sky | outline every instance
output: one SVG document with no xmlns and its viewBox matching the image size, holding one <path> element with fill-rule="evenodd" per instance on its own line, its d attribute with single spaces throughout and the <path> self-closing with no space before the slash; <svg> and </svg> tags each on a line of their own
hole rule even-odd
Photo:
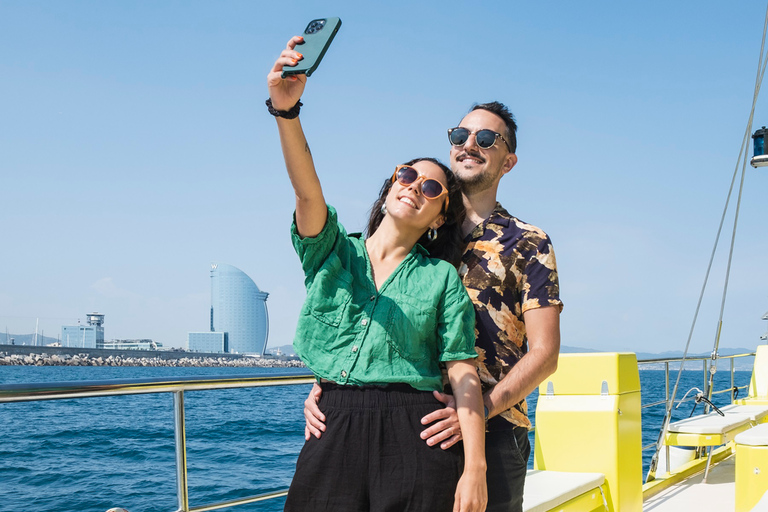
<svg viewBox="0 0 768 512">
<path fill-rule="evenodd" d="M 269 347 L 290 344 L 304 295 L 302 270 L 288 238 L 294 197 L 285 170 L 274 121 L 265 108 L 266 75 L 288 39 L 316 17 L 339 16 L 344 24 L 305 91 L 301 118 L 329 204 L 335 205 L 348 232 L 361 231 L 380 185 L 397 164 L 422 155 L 448 159 L 447 129 L 456 125 L 474 103 L 497 100 L 509 105 L 518 122 L 518 165 L 500 181 L 499 201 L 514 215 L 545 230 L 553 239 L 565 307 L 560 320 L 563 345 L 609 351 L 659 352 L 684 349 L 730 185 L 737 164 L 751 108 L 766 6 L 758 1 L 534 2 L 513 1 L 482 5 L 462 2 L 242 1 L 0 1 L 0 329 L 23 334 L 38 329 L 53 337 L 91 312 L 104 313 L 106 339 L 151 338 L 169 347 L 185 347 L 187 332 L 209 328 L 210 263 L 229 263 L 246 272 L 269 297 Z M 746 169 L 720 346 L 753 348 L 768 326 L 761 318 L 768 310 L 768 168 Z M 735 206 L 735 191 L 691 344 L 692 352 L 711 352 L 716 333 Z M 768 103 L 758 100 L 753 128 L 768 124 Z"/>
</svg>

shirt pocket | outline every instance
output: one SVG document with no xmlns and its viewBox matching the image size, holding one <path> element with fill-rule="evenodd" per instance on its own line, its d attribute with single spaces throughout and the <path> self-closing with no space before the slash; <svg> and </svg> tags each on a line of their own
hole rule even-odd
<svg viewBox="0 0 768 512">
<path fill-rule="evenodd" d="M 397 301 L 391 305 L 386 326 L 386 339 L 392 350 L 404 359 L 410 362 L 423 362 L 431 360 L 437 360 L 438 356 L 436 349 L 436 324 L 437 310 L 432 306 L 412 297 L 400 295 Z"/>
<path fill-rule="evenodd" d="M 311 315 L 323 323 L 333 327 L 339 327 L 352 296 L 352 274 L 342 266 L 340 258 L 336 254 L 331 253 L 319 270 L 308 290 L 306 302 L 307 308 Z"/>
</svg>

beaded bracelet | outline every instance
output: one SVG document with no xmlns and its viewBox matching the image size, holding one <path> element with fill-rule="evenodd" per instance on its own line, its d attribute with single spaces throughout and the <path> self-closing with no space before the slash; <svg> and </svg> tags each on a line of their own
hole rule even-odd
<svg viewBox="0 0 768 512">
<path fill-rule="evenodd" d="M 270 114 L 276 117 L 281 117 L 287 119 L 293 119 L 299 116 L 300 107 L 303 105 L 299 100 L 291 109 L 282 111 L 274 108 L 272 102 L 271 98 L 268 98 L 265 103 L 267 106 Z"/>
</svg>

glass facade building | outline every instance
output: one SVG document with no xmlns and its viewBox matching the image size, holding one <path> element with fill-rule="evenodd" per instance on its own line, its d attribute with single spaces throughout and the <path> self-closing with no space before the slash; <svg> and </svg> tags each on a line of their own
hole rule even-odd
<svg viewBox="0 0 768 512">
<path fill-rule="evenodd" d="M 106 349 L 125 350 L 151 350 L 153 351 L 162 349 L 162 344 L 149 339 L 115 339 L 104 341 L 102 348 Z"/>
<path fill-rule="evenodd" d="M 62 326 L 61 339 L 62 346 L 66 347 L 81 348 L 103 348 L 104 342 L 104 315 L 97 313 L 92 313 L 87 315 L 88 321 L 88 325 Z"/>
<path fill-rule="evenodd" d="M 222 332 L 188 332 L 188 349 L 191 351 L 212 353 L 229 352 L 227 336 L 228 333 Z"/>
<path fill-rule="evenodd" d="M 269 293 L 261 291 L 249 276 L 236 267 L 226 264 L 211 264 L 211 299 L 210 326 L 211 332 L 226 333 L 226 342 L 230 353 L 253 354 L 264 355 L 268 334 L 268 314 L 266 302 Z"/>
</svg>

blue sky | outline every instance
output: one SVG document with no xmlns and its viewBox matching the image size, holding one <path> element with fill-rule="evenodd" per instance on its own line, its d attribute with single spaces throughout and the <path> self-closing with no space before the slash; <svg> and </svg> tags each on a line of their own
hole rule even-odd
<svg viewBox="0 0 768 512">
<path fill-rule="evenodd" d="M 283 165 L 274 122 L 264 106 L 267 72 L 287 40 L 315 17 L 340 16 L 344 25 L 304 94 L 302 119 L 328 199 L 349 231 L 361 230 L 380 183 L 397 164 L 417 156 L 449 157 L 446 129 L 455 125 L 474 102 L 498 100 L 509 105 L 519 122 L 519 164 L 502 181 L 498 198 L 511 213 L 546 230 L 553 239 L 561 275 L 563 344 L 585 348 L 658 352 L 683 349 L 748 119 L 765 12 L 762 2 L 501 2 L 485 5 L 456 2 L 280 2 L 214 1 L 54 2 L 0 0 L 0 319 L 0 327 L 14 333 L 33 332 L 37 318 L 47 337 L 94 310 L 105 314 L 106 338 L 152 338 L 168 346 L 184 346 L 187 332 L 207 329 L 210 303 L 209 272 L 211 262 L 229 263 L 245 271 L 269 297 L 271 347 L 290 343 L 304 294 L 302 274 L 287 233 L 294 199 Z M 768 309 L 767 169 L 747 169 L 721 346 L 753 347 L 768 327 L 760 318 Z M 724 274 L 727 238 L 722 241 L 692 346 L 693 351 L 712 350 Z M 768 108 L 762 99 L 756 109 L 755 128 L 768 123 Z"/>
</svg>

